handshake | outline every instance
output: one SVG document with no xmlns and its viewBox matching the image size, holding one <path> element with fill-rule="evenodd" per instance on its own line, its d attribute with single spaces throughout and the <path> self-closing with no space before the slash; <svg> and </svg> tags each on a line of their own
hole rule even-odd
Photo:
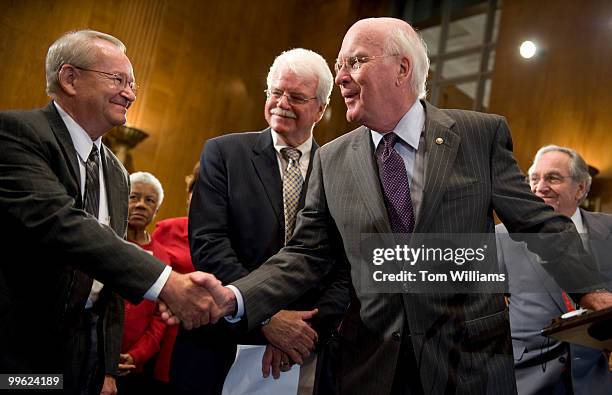
<svg viewBox="0 0 612 395">
<path fill-rule="evenodd" d="M 177 324 L 181 322 L 186 329 L 193 329 L 209 323 L 215 323 L 222 317 L 234 314 L 237 305 L 234 293 L 229 289 L 225 288 L 219 280 L 212 274 L 201 272 L 194 272 L 186 274 L 180 274 L 173 271 L 159 294 L 159 302 L 162 319 L 169 324 Z"/>
<path fill-rule="evenodd" d="M 231 290 L 223 286 L 221 282 L 212 274 L 201 272 L 194 272 L 187 274 L 180 274 L 172 272 L 159 296 L 159 302 L 162 319 L 168 324 L 176 324 L 181 323 L 187 329 L 193 329 L 209 323 L 215 323 L 224 316 L 234 315 L 237 307 L 236 296 Z M 262 361 L 262 372 L 264 377 L 268 377 L 271 372 L 275 379 L 279 377 L 281 372 L 290 370 L 292 363 L 301 364 L 315 348 L 318 341 L 318 335 L 309 321 L 319 312 L 317 308 L 307 311 L 296 311 L 282 310 L 276 313 L 267 324 L 261 327 L 262 333 L 268 342 Z"/>
</svg>

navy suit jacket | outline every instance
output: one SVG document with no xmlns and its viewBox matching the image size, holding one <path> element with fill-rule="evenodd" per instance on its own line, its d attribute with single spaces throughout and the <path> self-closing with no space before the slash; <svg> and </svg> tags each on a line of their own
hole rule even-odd
<svg viewBox="0 0 612 395">
<path fill-rule="evenodd" d="M 199 179 L 196 184 L 191 202 L 189 218 L 189 231 L 192 259 L 196 269 L 212 273 L 225 285 L 247 275 L 284 246 L 284 217 L 282 183 L 279 167 L 270 129 L 264 131 L 230 134 L 211 139 L 206 144 L 202 153 Z M 248 344 L 267 344 L 259 329 L 247 333 L 246 319 L 238 324 L 231 327 L 225 322 L 191 331 L 180 331 L 173 354 L 171 379 L 185 389 L 191 388 L 194 393 L 218 393 L 234 357 L 237 343 Z M 322 344 L 338 325 L 349 301 L 349 279 L 348 266 L 337 265 L 337 269 L 333 271 L 320 283 L 310 287 L 306 295 L 288 302 L 288 310 L 309 310 L 317 307 L 319 311 L 312 321 Z M 299 208 L 303 207 L 314 155 L 318 147 L 313 140 L 310 164 L 299 201 Z M 202 369 L 202 364 L 211 367 Z M 220 365 L 226 365 L 218 370 Z"/>
</svg>

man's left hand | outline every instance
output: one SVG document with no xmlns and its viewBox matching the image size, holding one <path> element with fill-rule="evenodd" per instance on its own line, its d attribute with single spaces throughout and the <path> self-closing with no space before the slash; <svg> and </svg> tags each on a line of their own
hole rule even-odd
<svg viewBox="0 0 612 395">
<path fill-rule="evenodd" d="M 117 393 L 116 381 L 114 377 L 109 375 L 105 375 L 104 381 L 102 389 L 100 393 L 100 395 L 116 395 Z"/>
<path fill-rule="evenodd" d="M 612 307 L 612 293 L 607 291 L 586 293 L 579 301 L 579 305 L 584 308 L 592 310 L 600 310 Z"/>
</svg>

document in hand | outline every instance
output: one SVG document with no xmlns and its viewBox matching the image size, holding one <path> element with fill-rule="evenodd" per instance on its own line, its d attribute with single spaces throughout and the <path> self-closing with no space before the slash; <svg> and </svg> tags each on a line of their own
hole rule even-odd
<svg viewBox="0 0 612 395">
<path fill-rule="evenodd" d="M 262 359 L 266 346 L 248 345 L 238 345 L 235 361 L 230 370 L 224 384 L 222 395 L 241 395 L 245 394 L 254 395 L 267 395 L 271 394 L 280 395 L 294 395 L 297 393 L 300 369 L 300 365 L 295 365 L 287 372 L 282 372 L 279 379 L 275 380 L 271 375 L 267 378 L 263 378 L 262 371 Z"/>
</svg>

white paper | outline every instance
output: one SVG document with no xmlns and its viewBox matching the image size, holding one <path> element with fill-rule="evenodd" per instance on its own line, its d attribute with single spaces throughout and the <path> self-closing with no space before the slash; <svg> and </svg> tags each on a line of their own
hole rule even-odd
<svg viewBox="0 0 612 395">
<path fill-rule="evenodd" d="M 238 345 L 236 358 L 226 378 L 223 389 L 222 395 L 267 395 L 271 394 L 278 395 L 293 395 L 297 394 L 300 366 L 296 364 L 292 366 L 291 370 L 287 372 L 281 372 L 280 378 L 276 380 L 272 377 L 272 372 L 267 378 L 263 378 L 262 371 L 262 358 L 267 346 L 247 345 Z"/>
</svg>

